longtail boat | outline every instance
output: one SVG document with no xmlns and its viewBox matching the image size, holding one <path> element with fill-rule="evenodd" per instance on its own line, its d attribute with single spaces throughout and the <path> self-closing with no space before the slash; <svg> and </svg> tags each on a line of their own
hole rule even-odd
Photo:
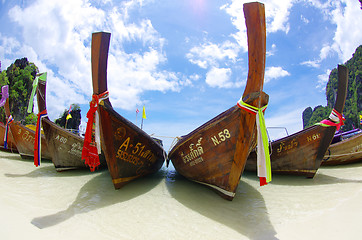
<svg viewBox="0 0 362 240">
<path fill-rule="evenodd" d="M 33 158 L 34 156 L 35 131 L 25 126 L 19 121 L 14 120 L 10 113 L 9 98 L 7 98 L 4 107 L 7 120 L 7 124 L 11 131 L 14 142 L 21 157 L 26 159 L 29 158 Z M 41 137 L 43 140 L 41 146 L 42 159 L 51 160 L 51 155 L 46 144 L 44 135 L 41 133 Z"/>
<path fill-rule="evenodd" d="M 338 87 L 337 98 L 332 112 L 328 119 L 321 122 L 321 124 L 317 124 L 285 137 L 271 142 L 272 150 L 270 157 L 271 161 L 271 169 L 273 174 L 301 175 L 309 178 L 313 178 L 321 164 L 323 158 L 333 138 L 335 132 L 343 123 L 343 118 L 341 114 L 343 111 L 346 97 L 348 82 L 348 71 L 345 66 L 339 65 L 338 68 Z M 255 151 L 250 154 L 245 167 L 245 171 L 256 171 L 256 155 Z"/>
<path fill-rule="evenodd" d="M 118 189 L 133 180 L 158 171 L 164 163 L 166 154 L 161 145 L 144 131 L 117 113 L 113 108 L 108 98 L 107 81 L 107 63 L 110 38 L 110 33 L 100 32 L 92 34 L 91 52 L 92 70 L 93 94 L 89 112 L 87 114 L 88 119 L 83 149 L 82 157 L 89 166 L 98 165 L 97 155 L 103 150 L 109 170 L 115 189 Z M 95 137 L 93 141 L 90 135 L 94 121 L 95 119 Z"/>
<path fill-rule="evenodd" d="M 350 131 L 343 133 L 336 134 L 322 161 L 322 166 L 327 166 L 347 164 L 359 162 L 362 162 L 362 129 L 355 129 Z"/>
<path fill-rule="evenodd" d="M 61 127 L 51 121 L 47 115 L 46 100 L 46 73 L 44 73 L 39 75 L 39 79 L 37 89 L 37 101 L 38 105 L 39 115 L 43 116 L 41 119 L 41 125 L 44 132 L 46 143 L 50 152 L 52 157 L 52 161 L 57 171 L 62 171 L 76 169 L 82 169 L 80 168 L 88 169 L 89 167 L 82 161 L 81 157 L 84 139 L 84 138 Z M 100 167 L 105 167 L 106 163 L 103 154 L 100 157 Z M 35 130 L 38 131 L 39 129 Z"/>
<path fill-rule="evenodd" d="M 14 152 L 18 152 L 15 144 L 10 130 L 9 129 L 9 124 L 4 125 L 1 121 L 0 124 L 0 149 L 6 151 Z M 9 96 L 8 90 L 8 86 L 6 85 L 7 86 L 2 86 L 1 91 L 0 107 L 2 107 L 5 105 L 6 101 L 6 100 Z"/>
<path fill-rule="evenodd" d="M 256 145 L 257 136 L 256 119 L 256 115 L 242 108 L 241 104 L 245 103 L 257 109 L 261 109 L 267 104 L 269 97 L 262 91 L 263 87 L 265 67 L 266 38 L 265 19 L 265 12 L 264 5 L 260 3 L 248 3 L 244 5 L 244 11 L 248 40 L 248 62 L 249 66 L 247 83 L 241 99 L 237 104 L 204 124 L 188 134 L 179 138 L 178 142 L 173 146 L 168 155 L 168 159 L 171 161 L 177 172 L 188 179 L 205 185 L 213 189 L 223 198 L 229 200 L 233 199 L 243 171 L 246 160 L 250 152 Z"/>
</svg>

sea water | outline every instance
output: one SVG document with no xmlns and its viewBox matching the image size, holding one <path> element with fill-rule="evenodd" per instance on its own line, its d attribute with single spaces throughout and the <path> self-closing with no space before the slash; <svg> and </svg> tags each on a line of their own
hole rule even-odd
<svg viewBox="0 0 362 240">
<path fill-rule="evenodd" d="M 359 224 L 362 214 L 362 163 L 343 166 L 320 168 L 313 180 L 302 177 L 273 175 L 272 182 L 266 186 L 260 187 L 255 173 L 243 173 L 234 201 L 224 200 L 212 190 L 202 185 L 189 181 L 178 174 L 172 166 L 168 168 L 164 167 L 157 173 L 134 181 L 118 190 L 114 189 L 108 170 L 92 172 L 88 170 L 79 170 L 56 172 L 52 162 L 42 162 L 41 167 L 34 167 L 32 160 L 23 160 L 17 153 L 0 152 L 0 239 L 159 239 L 319 239 L 359 239 L 362 229 Z"/>
</svg>

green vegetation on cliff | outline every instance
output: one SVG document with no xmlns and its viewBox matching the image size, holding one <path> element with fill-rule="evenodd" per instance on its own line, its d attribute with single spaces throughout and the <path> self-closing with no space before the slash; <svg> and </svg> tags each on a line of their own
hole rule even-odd
<svg viewBox="0 0 362 240">
<path fill-rule="evenodd" d="M 36 76 L 39 71 L 37 67 L 34 63 L 27 61 L 29 60 L 25 57 L 21 59 L 18 59 L 5 70 L 0 72 L 0 86 L 9 85 L 9 105 L 11 114 L 15 120 L 20 121 L 23 125 L 32 124 L 36 125 L 37 119 L 36 113 L 27 113 L 28 105 L 33 86 L 33 82 Z M 70 129 L 79 130 L 79 126 L 81 121 L 81 111 L 78 104 L 72 104 L 71 118 L 67 120 L 68 110 L 64 110 L 63 115 L 54 122 L 61 126 Z M 0 122 L 6 123 L 5 113 L 4 108 L 0 108 Z"/>
<path fill-rule="evenodd" d="M 18 59 L 5 70 L 1 72 L 0 77 L 0 86 L 9 85 L 9 102 L 10 110 L 11 114 L 15 120 L 20 121 L 24 124 L 36 124 L 37 117 L 34 113 L 28 114 L 27 112 L 28 102 L 31 94 L 33 81 L 36 75 L 39 71 L 35 64 L 29 61 L 25 57 L 21 59 Z M 5 113 L 4 108 L 0 108 L 0 121 L 5 123 Z"/>
<path fill-rule="evenodd" d="M 343 131 L 347 131 L 356 128 L 361 127 L 359 117 L 362 113 L 362 44 L 356 50 L 351 59 L 347 61 L 344 65 L 348 68 L 349 73 L 348 86 L 348 91 L 345 105 L 344 109 L 343 114 L 346 119 L 345 124 L 342 128 Z M 338 74 L 337 67 L 331 71 L 329 76 L 329 80 L 327 84 L 326 89 L 327 106 L 318 106 L 313 109 L 309 107 L 304 110 L 302 115 L 304 128 L 308 127 L 327 118 L 331 112 L 333 108 L 336 99 L 336 95 L 338 84 Z"/>
</svg>

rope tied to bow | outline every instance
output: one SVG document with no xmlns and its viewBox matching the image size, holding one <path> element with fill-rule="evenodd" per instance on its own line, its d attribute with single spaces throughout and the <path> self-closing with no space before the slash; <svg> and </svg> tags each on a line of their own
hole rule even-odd
<svg viewBox="0 0 362 240">
<path fill-rule="evenodd" d="M 101 154 L 100 135 L 99 117 L 97 109 L 99 104 L 104 100 L 109 97 L 109 92 L 107 91 L 97 95 L 93 93 L 92 100 L 90 103 L 90 108 L 86 115 L 88 119 L 82 152 L 82 158 L 85 162 L 85 164 L 89 166 L 92 173 L 96 167 L 100 165 L 99 156 L 97 155 Z M 95 139 L 96 140 L 92 141 L 92 137 L 93 123 L 95 126 Z"/>
<path fill-rule="evenodd" d="M 241 98 L 237 103 L 238 107 L 252 114 L 256 115 L 257 135 L 257 173 L 260 180 L 260 186 L 267 185 L 271 180 L 271 167 L 269 151 L 269 143 L 266 128 L 264 113 L 267 107 L 267 105 L 260 108 L 255 107 L 243 102 Z"/>
</svg>

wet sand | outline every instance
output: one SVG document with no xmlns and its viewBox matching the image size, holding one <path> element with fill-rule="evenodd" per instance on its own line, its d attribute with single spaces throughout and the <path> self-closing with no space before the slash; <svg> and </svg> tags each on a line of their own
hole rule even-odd
<svg viewBox="0 0 362 240">
<path fill-rule="evenodd" d="M 362 163 L 336 167 L 322 167 L 312 180 L 301 177 L 281 176 L 273 175 L 273 180 L 268 186 L 260 187 L 254 173 L 244 173 L 241 180 L 235 199 L 231 202 L 222 199 L 211 190 L 201 185 L 188 181 L 171 169 L 162 168 L 157 174 L 137 180 L 118 190 L 114 190 L 108 170 L 92 173 L 88 171 L 79 170 L 57 173 L 51 162 L 44 162 L 37 169 L 30 160 L 24 160 L 17 154 L 0 151 L 0 239 L 7 239 L 133 239 L 276 239 L 360 239 L 362 229 L 359 225 L 362 214 Z"/>
</svg>

